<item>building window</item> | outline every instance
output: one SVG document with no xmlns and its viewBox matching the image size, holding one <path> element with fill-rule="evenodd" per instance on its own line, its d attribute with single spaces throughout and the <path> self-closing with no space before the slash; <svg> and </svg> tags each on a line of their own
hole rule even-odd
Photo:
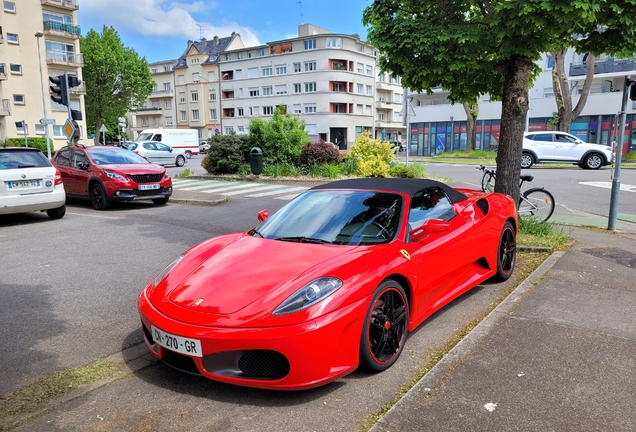
<svg viewBox="0 0 636 432">
<path fill-rule="evenodd" d="M 326 47 L 329 48 L 342 48 L 342 38 L 340 37 L 327 37 L 326 40 Z"/>
<path fill-rule="evenodd" d="M 293 65 L 294 69 L 294 73 L 298 73 L 301 72 L 301 64 L 299 63 L 294 63 Z"/>
<path fill-rule="evenodd" d="M 243 59 L 243 52 L 239 52 L 238 54 L 237 52 L 237 59 Z"/>
<path fill-rule="evenodd" d="M 237 108 L 237 116 L 239 117 L 243 117 L 245 115 L 244 112 L 244 108 Z"/>
<path fill-rule="evenodd" d="M 285 84 L 281 84 L 283 85 L 277 85 L 275 86 L 275 90 L 277 95 L 282 95 L 287 94 L 287 85 Z"/>
<path fill-rule="evenodd" d="M 268 116 L 273 115 L 273 107 L 271 106 L 264 106 L 263 109 L 263 115 L 267 115 Z"/>
<path fill-rule="evenodd" d="M 309 93 L 310 92 L 316 92 L 316 83 L 314 82 L 310 82 L 312 83 L 305 83 L 305 92 Z"/>
<path fill-rule="evenodd" d="M 314 103 L 312 104 L 305 104 L 304 107 L 305 114 L 312 113 L 316 113 L 316 104 Z"/>
<path fill-rule="evenodd" d="M 258 56 L 261 57 L 265 55 L 265 53 L 264 49 L 259 49 L 258 52 Z"/>
<path fill-rule="evenodd" d="M 379 81 L 381 82 L 385 82 L 386 78 L 386 74 L 384 73 L 380 73 L 379 76 Z"/>
<path fill-rule="evenodd" d="M 198 100 L 198 92 L 196 91 L 192 91 L 191 94 L 191 101 L 193 102 L 197 102 Z"/>
<path fill-rule="evenodd" d="M 365 115 L 371 115 L 372 111 L 372 106 L 370 105 L 365 105 Z"/>
<path fill-rule="evenodd" d="M 166 100 L 168 101 L 165 101 L 164 107 L 167 109 L 171 109 L 172 107 L 172 101 L 170 100 Z"/>
<path fill-rule="evenodd" d="M 245 127 L 243 126 L 238 126 L 238 133 L 240 134 L 244 134 L 245 132 Z"/>
<path fill-rule="evenodd" d="M 332 112 L 337 113 L 346 113 L 347 111 L 347 105 L 345 104 L 339 103 L 335 103 L 333 104 L 332 105 Z"/>
<path fill-rule="evenodd" d="M 61 125 L 53 125 L 53 130 L 54 138 L 66 138 L 66 137 L 63 130 L 63 126 Z"/>
<path fill-rule="evenodd" d="M 18 44 L 19 42 L 18 35 L 16 34 L 11 33 L 7 33 L 7 42 L 9 43 Z"/>
<path fill-rule="evenodd" d="M 304 40 L 304 49 L 306 50 L 315 49 L 316 47 L 316 40 L 314 39 Z"/>
<path fill-rule="evenodd" d="M 198 82 L 200 81 L 200 77 L 199 73 L 193 73 L 192 76 L 193 82 Z"/>
<path fill-rule="evenodd" d="M 364 73 L 364 67 L 363 63 L 357 63 L 356 71 L 361 74 Z"/>
<path fill-rule="evenodd" d="M 199 110 L 192 110 L 192 120 L 197 121 L 199 120 Z"/>
<path fill-rule="evenodd" d="M 366 65 L 366 74 L 371 76 L 372 74 L 373 76 L 372 66 L 370 65 Z"/>
<path fill-rule="evenodd" d="M 14 2 L 4 1 L 4 11 L 7 12 L 14 13 L 16 12 L 15 8 L 15 4 Z"/>
<path fill-rule="evenodd" d="M 180 111 L 181 117 L 181 121 L 183 122 L 187 121 L 187 112 L 185 111 Z"/>
<path fill-rule="evenodd" d="M 146 127 L 147 125 L 148 127 L 148 118 L 142 118 L 142 126 Z"/>
<path fill-rule="evenodd" d="M 262 88 L 263 92 L 263 96 L 271 96 L 273 94 L 271 85 L 268 87 L 264 87 Z"/>
<path fill-rule="evenodd" d="M 293 113 L 296 114 L 301 114 L 301 104 L 294 104 L 293 107 Z"/>
<path fill-rule="evenodd" d="M 25 96 L 22 94 L 14 94 L 13 96 L 13 100 L 14 104 L 25 104 Z"/>
<path fill-rule="evenodd" d="M 357 44 L 356 47 L 357 47 L 357 51 L 359 52 L 363 52 L 363 46 L 359 44 Z"/>
<path fill-rule="evenodd" d="M 363 105 L 361 104 L 357 104 L 356 107 L 356 114 L 358 114 L 362 115 L 363 113 Z"/>
<path fill-rule="evenodd" d="M 250 107 L 249 110 L 250 116 L 259 116 L 260 114 L 260 107 L 256 106 L 258 107 Z"/>
<path fill-rule="evenodd" d="M 169 92 L 171 91 L 171 84 L 169 83 L 164 83 L 164 91 Z"/>
<path fill-rule="evenodd" d="M 164 66 L 164 72 L 170 72 L 171 70 L 170 66 Z"/>
<path fill-rule="evenodd" d="M 217 99 L 216 94 L 216 92 L 214 91 L 210 91 L 209 94 L 209 100 L 211 101 L 215 101 Z"/>
<path fill-rule="evenodd" d="M 185 103 L 186 101 L 186 97 L 185 92 L 181 92 L 180 91 L 179 96 L 180 103 Z"/>
<path fill-rule="evenodd" d="M 216 109 L 210 109 L 210 120 L 216 120 L 217 118 L 217 113 Z"/>
<path fill-rule="evenodd" d="M 368 95 L 372 95 L 373 93 L 373 87 L 371 85 L 367 85 L 366 88 L 366 94 Z"/>
<path fill-rule="evenodd" d="M 173 120 L 171 116 L 167 116 L 166 118 L 165 116 L 166 125 L 171 125 L 173 124 Z"/>
<path fill-rule="evenodd" d="M 225 56 L 225 60 L 227 61 L 231 60 L 231 54 L 226 54 Z"/>
<path fill-rule="evenodd" d="M 10 72 L 13 74 L 22 74 L 22 72 L 21 65 L 17 64 L 10 64 Z"/>
<path fill-rule="evenodd" d="M 363 94 L 364 90 L 364 85 L 359 83 L 357 85 L 357 93 L 359 94 Z"/>
<path fill-rule="evenodd" d="M 258 76 L 258 68 L 254 67 L 255 68 L 248 68 L 248 72 L 247 77 L 250 78 L 257 78 Z"/>
<path fill-rule="evenodd" d="M 315 71 L 316 69 L 316 62 L 314 61 L 310 61 L 312 62 L 305 62 L 304 65 L 304 69 L 306 72 L 309 71 Z"/>
<path fill-rule="evenodd" d="M 185 84 L 185 76 L 183 75 L 179 75 L 178 78 L 179 84 Z"/>
<path fill-rule="evenodd" d="M 333 91 L 336 92 L 344 92 L 345 90 L 345 88 L 344 83 L 333 83 Z"/>
<path fill-rule="evenodd" d="M 250 88 L 249 91 L 250 97 L 255 97 L 259 96 L 260 93 L 258 88 Z"/>
<path fill-rule="evenodd" d="M 286 74 L 286 65 L 280 65 L 276 66 L 276 75 L 282 75 Z"/>
<path fill-rule="evenodd" d="M 268 67 L 262 67 L 261 70 L 261 76 L 271 76 L 272 74 L 272 67 L 270 66 Z"/>
<path fill-rule="evenodd" d="M 302 85 L 299 83 L 295 83 L 294 86 L 294 93 L 301 93 L 302 91 Z"/>
<path fill-rule="evenodd" d="M 45 125 L 37 124 L 35 126 L 35 133 L 41 135 L 46 133 L 45 129 Z"/>
<path fill-rule="evenodd" d="M 158 73 L 158 69 L 156 68 L 152 68 L 151 71 L 151 73 Z"/>
<path fill-rule="evenodd" d="M 235 131 L 234 130 L 233 126 L 227 126 L 223 129 L 225 129 L 225 134 L 228 135 Z"/>
</svg>

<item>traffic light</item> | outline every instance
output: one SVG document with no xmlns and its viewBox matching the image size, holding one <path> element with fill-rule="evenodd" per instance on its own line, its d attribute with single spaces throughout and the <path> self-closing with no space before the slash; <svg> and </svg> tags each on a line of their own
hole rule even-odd
<svg viewBox="0 0 636 432">
<path fill-rule="evenodd" d="M 60 75 L 56 76 L 49 76 L 49 81 L 55 85 L 50 85 L 50 89 L 52 93 L 51 98 L 54 102 L 65 106 L 69 106 L 69 100 L 68 83 L 65 75 Z"/>
<path fill-rule="evenodd" d="M 74 75 L 68 75 L 68 81 L 67 79 L 68 85 L 68 89 L 75 88 L 73 87 L 77 87 L 83 82 Z"/>
</svg>

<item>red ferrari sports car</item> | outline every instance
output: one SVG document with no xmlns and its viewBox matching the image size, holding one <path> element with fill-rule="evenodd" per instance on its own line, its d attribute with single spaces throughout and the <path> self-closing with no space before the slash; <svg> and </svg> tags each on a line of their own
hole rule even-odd
<svg viewBox="0 0 636 432">
<path fill-rule="evenodd" d="M 296 197 L 269 218 L 266 210 L 259 212 L 260 225 L 248 231 L 213 238 L 191 248 L 162 270 L 138 297 L 144 339 L 152 354 L 171 366 L 221 382 L 268 389 L 299 390 L 323 385 L 360 368 L 381 372 L 395 363 L 404 348 L 407 334 L 438 309 L 487 279 L 507 280 L 515 266 L 517 221 L 515 202 L 506 195 L 453 188 L 432 180 L 367 178 L 338 181 L 318 186 Z"/>
</svg>

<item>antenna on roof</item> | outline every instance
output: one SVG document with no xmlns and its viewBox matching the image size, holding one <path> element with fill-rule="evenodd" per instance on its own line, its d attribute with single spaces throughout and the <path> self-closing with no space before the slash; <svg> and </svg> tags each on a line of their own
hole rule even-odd
<svg viewBox="0 0 636 432">
<path fill-rule="evenodd" d="M 203 39 L 203 29 L 206 28 L 208 28 L 201 24 L 195 23 L 195 25 L 197 25 L 199 27 L 200 39 Z"/>
<path fill-rule="evenodd" d="M 302 10 L 302 1 L 298 1 L 297 3 L 299 4 L 300 10 L 300 23 L 302 26 L 303 22 L 302 17 L 303 17 Z"/>
</svg>

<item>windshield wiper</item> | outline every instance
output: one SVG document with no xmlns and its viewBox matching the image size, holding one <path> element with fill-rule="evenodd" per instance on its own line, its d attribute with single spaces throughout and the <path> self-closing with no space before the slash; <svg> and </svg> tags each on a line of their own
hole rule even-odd
<svg viewBox="0 0 636 432">
<path fill-rule="evenodd" d="M 18 168 L 32 168 L 36 167 L 36 165 L 30 164 L 21 164 L 16 167 Z"/>
<path fill-rule="evenodd" d="M 299 236 L 295 237 L 284 237 L 276 238 L 275 240 L 294 242 L 304 243 L 325 244 L 334 244 L 331 242 L 326 240 L 315 238 Z"/>
<path fill-rule="evenodd" d="M 249 234 L 256 237 L 264 238 L 264 236 L 259 232 L 255 229 L 251 229 L 253 230 L 249 231 Z"/>
</svg>

